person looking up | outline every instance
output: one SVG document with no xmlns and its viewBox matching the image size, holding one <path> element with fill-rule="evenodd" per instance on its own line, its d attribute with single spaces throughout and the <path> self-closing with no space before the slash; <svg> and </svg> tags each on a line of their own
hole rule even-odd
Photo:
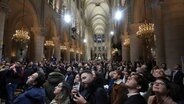
<svg viewBox="0 0 184 104">
<path fill-rule="evenodd" d="M 45 102 L 45 89 L 42 87 L 44 82 L 45 82 L 45 74 L 41 72 L 37 72 L 33 73 L 30 77 L 29 75 L 27 82 L 26 80 L 26 84 L 30 86 L 26 91 L 21 94 L 15 99 L 13 103 L 16 104 L 44 104 Z"/>
</svg>

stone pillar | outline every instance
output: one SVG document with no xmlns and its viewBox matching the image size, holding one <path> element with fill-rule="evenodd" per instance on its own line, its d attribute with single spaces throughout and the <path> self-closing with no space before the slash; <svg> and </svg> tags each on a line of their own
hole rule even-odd
<svg viewBox="0 0 184 104">
<path fill-rule="evenodd" d="M 73 51 L 71 52 L 70 50 L 70 61 L 73 61 L 74 57 L 74 52 Z"/>
<path fill-rule="evenodd" d="M 87 42 L 85 43 L 84 44 L 85 56 L 85 60 L 90 60 L 91 58 L 91 46 L 92 40 L 91 36 L 87 36 L 88 38 L 87 37 Z"/>
<path fill-rule="evenodd" d="M 78 61 L 82 61 L 80 59 L 80 53 L 78 53 Z"/>
<path fill-rule="evenodd" d="M 125 46 L 127 47 L 123 46 L 122 46 L 122 60 L 125 61 L 129 61 L 130 59 L 130 47 Z"/>
<path fill-rule="evenodd" d="M 133 62 L 137 60 L 141 57 L 143 57 L 142 53 L 143 51 L 142 43 L 140 39 L 136 36 L 136 32 L 138 31 L 138 28 L 140 24 L 131 24 L 129 28 L 130 30 L 130 58 L 131 62 Z"/>
<path fill-rule="evenodd" d="M 164 29 L 165 45 L 166 59 L 166 63 L 167 63 L 169 67 L 173 67 L 173 65 L 177 63 L 181 64 L 181 60 L 183 56 L 184 58 L 184 0 L 164 0 L 164 1 L 162 5 L 163 15 Z"/>
<path fill-rule="evenodd" d="M 34 34 L 34 50 L 35 48 L 34 52 L 35 54 L 34 59 L 35 63 L 37 61 L 42 61 L 44 57 L 44 42 L 45 38 L 42 34 L 42 28 L 38 27 L 32 27 L 31 30 Z"/>
<path fill-rule="evenodd" d="M 89 60 L 90 56 L 90 54 L 88 50 L 90 50 L 86 48 L 90 48 L 86 45 L 88 45 L 88 43 L 84 43 L 83 48 L 84 46 L 83 51 L 83 60 L 86 60 L 84 61 Z"/>
<path fill-rule="evenodd" d="M 123 45 L 124 41 L 124 36 L 122 36 L 122 60 L 125 61 L 130 61 L 130 46 L 125 46 Z"/>
<path fill-rule="evenodd" d="M 155 30 L 155 34 L 156 40 L 155 39 L 156 51 L 156 61 L 159 66 L 161 63 L 165 63 L 165 54 L 164 39 L 163 24 L 163 14 L 162 10 L 161 5 L 158 5 L 160 1 L 161 0 L 154 0 L 152 4 L 154 5 L 152 5 L 153 9 L 153 13 L 152 11 L 153 15 L 152 13 L 153 17 L 153 21 L 155 28 L 154 26 Z"/>
<path fill-rule="evenodd" d="M 105 41 L 106 46 L 107 58 L 107 60 L 111 60 L 111 54 L 112 54 L 111 50 L 112 52 L 111 47 L 111 40 L 112 36 L 110 36 L 106 38 L 106 43 Z"/>
<path fill-rule="evenodd" d="M 65 52 L 66 59 L 64 60 L 66 61 L 70 61 L 70 48 L 69 44 L 70 46 L 69 42 L 65 42 L 64 44 L 65 44 L 67 48 Z"/>
<path fill-rule="evenodd" d="M 78 53 L 76 53 L 75 58 L 76 56 L 75 61 L 78 61 Z"/>
<path fill-rule="evenodd" d="M 4 33 L 4 31 L 5 19 L 7 7 L 7 4 L 1 1 L 0 4 L 0 62 L 2 58 L 3 41 Z"/>
<path fill-rule="evenodd" d="M 55 46 L 54 47 L 54 56 L 56 57 L 57 61 L 59 61 L 61 57 L 61 55 L 60 42 L 59 37 L 55 37 L 53 38 Z"/>
<path fill-rule="evenodd" d="M 76 58 L 77 54 L 75 50 L 74 55 L 74 61 L 78 60 L 76 59 L 77 57 Z"/>
</svg>

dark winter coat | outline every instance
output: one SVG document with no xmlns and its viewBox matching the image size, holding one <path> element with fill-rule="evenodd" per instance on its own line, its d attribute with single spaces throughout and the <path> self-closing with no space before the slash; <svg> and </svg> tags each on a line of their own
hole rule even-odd
<svg viewBox="0 0 184 104">
<path fill-rule="evenodd" d="M 43 88 L 31 87 L 29 88 L 25 91 L 25 92 L 21 94 L 14 100 L 13 104 L 44 104 L 45 102 L 45 90 Z"/>
</svg>

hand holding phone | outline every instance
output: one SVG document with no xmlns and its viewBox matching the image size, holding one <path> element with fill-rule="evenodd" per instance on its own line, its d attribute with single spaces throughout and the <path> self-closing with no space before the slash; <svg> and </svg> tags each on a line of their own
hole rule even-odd
<svg viewBox="0 0 184 104">
<path fill-rule="evenodd" d="M 73 100 L 78 104 L 87 104 L 87 101 L 83 96 L 78 93 L 78 97 L 77 95 L 74 95 Z"/>
</svg>

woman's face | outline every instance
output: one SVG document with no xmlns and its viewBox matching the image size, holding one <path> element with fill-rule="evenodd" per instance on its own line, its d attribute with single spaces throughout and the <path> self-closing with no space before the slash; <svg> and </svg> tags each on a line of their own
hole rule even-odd
<svg viewBox="0 0 184 104">
<path fill-rule="evenodd" d="M 53 93 L 56 95 L 57 95 L 61 92 L 62 88 L 62 83 L 59 83 L 55 88 L 55 89 Z"/>
<path fill-rule="evenodd" d="M 80 82 L 80 77 L 78 73 L 75 77 L 74 82 Z"/>
<path fill-rule="evenodd" d="M 152 89 L 154 93 L 161 94 L 167 94 L 168 90 L 164 82 L 163 81 L 158 79 L 159 80 L 156 80 L 153 84 L 153 88 Z"/>
</svg>

